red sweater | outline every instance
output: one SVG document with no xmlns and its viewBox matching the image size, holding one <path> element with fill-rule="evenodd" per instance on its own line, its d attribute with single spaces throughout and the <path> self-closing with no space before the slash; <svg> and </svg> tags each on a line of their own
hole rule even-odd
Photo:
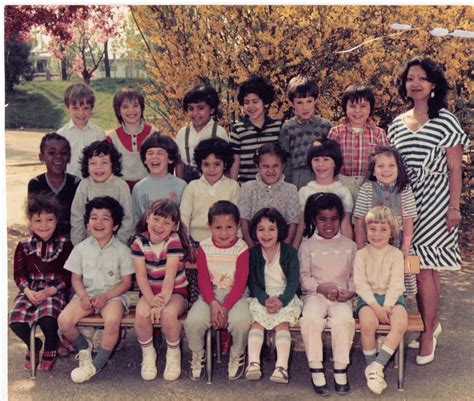
<svg viewBox="0 0 474 401">
<path fill-rule="evenodd" d="M 222 304 L 226 309 L 230 310 L 233 306 L 242 296 L 247 286 L 247 282 L 249 273 L 249 253 L 247 245 L 242 240 L 238 238 L 228 247 L 218 247 L 210 237 L 200 243 L 197 254 L 198 280 L 199 289 L 205 302 L 209 304 L 216 299 L 214 293 L 214 288 L 231 289 Z"/>
</svg>

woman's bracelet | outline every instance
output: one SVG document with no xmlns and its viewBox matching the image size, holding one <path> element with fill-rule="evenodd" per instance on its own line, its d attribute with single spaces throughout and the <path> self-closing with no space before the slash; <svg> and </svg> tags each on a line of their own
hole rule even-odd
<svg viewBox="0 0 474 401">
<path fill-rule="evenodd" d="M 459 212 L 460 212 L 460 209 L 452 206 L 450 206 L 449 205 L 448 210 L 451 209 L 455 210 Z"/>
</svg>

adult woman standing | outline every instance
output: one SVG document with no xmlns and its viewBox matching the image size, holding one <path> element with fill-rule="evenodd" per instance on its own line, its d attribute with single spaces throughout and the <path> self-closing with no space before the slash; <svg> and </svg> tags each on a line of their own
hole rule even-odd
<svg viewBox="0 0 474 401">
<path fill-rule="evenodd" d="M 459 205 L 462 183 L 462 159 L 463 147 L 467 147 L 469 142 L 456 117 L 447 110 L 446 96 L 449 86 L 440 65 L 428 58 L 414 58 L 408 62 L 397 80 L 398 91 L 402 98 L 410 103 L 412 108 L 395 119 L 388 131 L 389 140 L 399 151 L 405 163 L 416 201 L 418 216 L 415 222 L 412 244 L 413 251 L 421 260 L 421 273 L 417 276 L 418 291 L 417 298 L 418 308 L 422 316 L 425 328 L 419 339 L 419 351 L 415 361 L 419 366 L 433 361 L 437 337 L 441 331 L 438 318 L 438 310 L 440 295 L 440 282 L 438 270 L 459 270 L 461 266 L 460 254 L 458 244 L 458 225 L 461 219 Z"/>
</svg>

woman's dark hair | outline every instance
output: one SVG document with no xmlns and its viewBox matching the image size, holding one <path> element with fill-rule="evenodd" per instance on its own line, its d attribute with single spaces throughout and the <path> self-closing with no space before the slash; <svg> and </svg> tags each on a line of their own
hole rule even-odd
<svg viewBox="0 0 474 401">
<path fill-rule="evenodd" d="M 253 157 L 253 161 L 258 168 L 260 161 L 261 157 L 266 154 L 272 154 L 278 157 L 283 165 L 285 164 L 289 156 L 288 152 L 282 148 L 278 142 L 274 142 L 272 143 L 268 143 L 264 144 L 257 149 Z"/>
<path fill-rule="evenodd" d="M 81 166 L 81 173 L 84 179 L 89 176 L 88 165 L 90 159 L 95 156 L 104 156 L 109 155 L 111 160 L 112 168 L 112 172 L 114 175 L 119 177 L 123 175 L 121 174 L 122 162 L 122 155 L 113 144 L 105 140 L 101 141 L 94 141 L 89 145 L 85 147 L 82 152 L 82 156 L 79 161 Z"/>
<path fill-rule="evenodd" d="M 348 116 L 347 115 L 347 105 L 349 101 L 353 102 L 357 102 L 362 99 L 367 101 L 370 105 L 370 117 L 374 111 L 375 102 L 375 98 L 373 93 L 370 88 L 364 85 L 358 84 L 353 84 L 346 88 L 342 96 L 341 101 L 341 105 L 344 115 Z"/>
<path fill-rule="evenodd" d="M 271 223 L 276 223 L 278 232 L 277 241 L 281 242 L 287 237 L 288 233 L 288 225 L 285 219 L 277 209 L 273 208 L 263 208 L 258 211 L 254 215 L 250 222 L 249 229 L 249 233 L 251 238 L 254 242 L 258 242 L 256 233 L 258 225 L 263 218 L 267 218 Z"/>
<path fill-rule="evenodd" d="M 29 220 L 35 214 L 47 213 L 51 213 L 55 215 L 59 222 L 60 217 L 61 213 L 61 206 L 58 200 L 54 195 L 50 193 L 41 192 L 37 194 L 29 194 L 27 199 L 26 214 Z"/>
<path fill-rule="evenodd" d="M 184 224 L 182 223 L 179 208 L 175 202 L 167 198 L 162 198 L 154 201 L 138 222 L 136 226 L 136 235 L 143 233 L 147 230 L 147 218 L 151 215 L 160 216 L 166 218 L 170 218 L 176 225 L 176 233 L 178 234 L 184 253 L 183 259 L 186 261 L 194 262 L 193 253 L 191 250 L 191 245 L 189 239 L 187 230 Z"/>
<path fill-rule="evenodd" d="M 328 157 L 332 158 L 335 164 L 334 173 L 334 177 L 338 175 L 342 166 L 342 160 L 343 162 L 342 153 L 339 144 L 335 140 L 324 138 L 314 141 L 312 145 L 309 149 L 307 155 L 307 164 L 312 171 L 312 162 L 313 158 L 320 157 Z"/>
<path fill-rule="evenodd" d="M 208 214 L 208 224 L 211 225 L 214 217 L 222 215 L 231 215 L 237 224 L 239 224 L 240 218 L 240 213 L 238 207 L 234 203 L 224 200 L 215 202 L 209 209 Z"/>
<path fill-rule="evenodd" d="M 145 102 L 143 94 L 131 86 L 127 86 L 129 87 L 124 87 L 118 90 L 115 94 L 113 100 L 113 106 L 116 117 L 118 119 L 119 123 L 123 123 L 123 119 L 121 115 L 120 110 L 122 104 L 124 100 L 128 100 L 130 102 L 137 100 L 140 105 L 141 109 L 141 118 L 143 119 L 145 107 Z"/>
<path fill-rule="evenodd" d="M 202 172 L 202 161 L 212 154 L 218 159 L 222 161 L 224 165 L 224 173 L 227 173 L 230 169 L 233 163 L 234 159 L 234 152 L 231 145 L 223 139 L 218 137 L 201 140 L 194 150 L 194 160 L 200 171 Z"/>
<path fill-rule="evenodd" d="M 439 116 L 439 110 L 443 108 L 447 108 L 447 93 L 450 88 L 442 68 L 439 64 L 429 58 L 416 57 L 408 61 L 396 81 L 396 85 L 400 95 L 405 102 L 409 102 L 413 106 L 413 101 L 407 94 L 406 85 L 409 69 L 414 66 L 419 66 L 425 71 L 428 81 L 432 83 L 434 86 L 432 90 L 433 96 L 428 99 L 428 115 L 430 119 L 435 118 Z"/>
<path fill-rule="evenodd" d="M 172 174 L 176 165 L 179 161 L 179 150 L 177 145 L 175 141 L 170 137 L 166 135 L 154 132 L 142 143 L 140 150 L 140 157 L 143 164 L 148 172 L 149 170 L 145 162 L 146 156 L 147 151 L 151 148 L 160 148 L 165 150 L 168 155 L 168 160 L 172 163 L 168 163 L 168 172 Z"/>
<path fill-rule="evenodd" d="M 252 94 L 256 94 L 263 102 L 266 106 L 270 105 L 273 101 L 275 97 L 275 91 L 273 85 L 266 78 L 255 76 L 251 76 L 250 78 L 240 84 L 237 97 L 239 104 L 242 105 L 244 104 L 244 99 L 247 95 Z"/>
<path fill-rule="evenodd" d="M 368 167 L 367 176 L 368 181 L 378 181 L 374 174 L 375 167 L 376 161 L 377 156 L 384 155 L 388 156 L 392 156 L 395 160 L 397 165 L 398 173 L 395 185 L 398 193 L 402 192 L 402 191 L 409 183 L 409 178 L 402 160 L 400 153 L 395 148 L 387 146 L 377 146 L 374 152 L 370 155 L 370 159 Z"/>
<path fill-rule="evenodd" d="M 307 238 L 311 237 L 314 233 L 316 229 L 315 220 L 317 216 L 321 210 L 329 210 L 336 209 L 341 221 L 342 221 L 344 214 L 344 209 L 343 204 L 339 196 L 333 193 L 316 193 L 312 195 L 307 199 L 304 210 L 304 219 L 305 227 L 304 234 Z"/>
<path fill-rule="evenodd" d="M 55 132 L 51 132 L 44 135 L 41 140 L 40 145 L 40 152 L 43 154 L 47 143 L 54 140 L 58 141 L 62 141 L 66 144 L 69 154 L 71 154 L 71 149 L 69 141 L 64 136 L 60 135 Z"/>
<path fill-rule="evenodd" d="M 218 115 L 218 108 L 220 101 L 217 91 L 213 87 L 209 85 L 200 84 L 195 86 L 190 90 L 186 93 L 183 99 L 183 108 L 184 112 L 188 112 L 188 107 L 190 103 L 197 103 L 204 102 L 209 105 L 210 108 L 215 110 L 212 115 Z"/>
<path fill-rule="evenodd" d="M 108 196 L 102 197 L 96 197 L 89 201 L 85 206 L 84 223 L 87 227 L 91 215 L 92 209 L 105 209 L 110 211 L 114 227 L 117 226 L 116 232 L 118 231 L 122 223 L 124 216 L 124 210 L 122 206 L 115 198 Z"/>
</svg>

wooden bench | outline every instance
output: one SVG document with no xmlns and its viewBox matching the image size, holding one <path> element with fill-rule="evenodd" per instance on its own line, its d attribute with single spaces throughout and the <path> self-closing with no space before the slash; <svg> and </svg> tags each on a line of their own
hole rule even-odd
<svg viewBox="0 0 474 401">
<path fill-rule="evenodd" d="M 213 360 L 213 344 L 212 340 L 214 329 L 209 329 L 206 333 L 206 376 L 208 385 L 212 383 Z M 396 353 L 396 366 L 398 369 L 398 390 L 403 391 L 404 387 L 404 373 L 405 361 L 404 354 L 405 350 L 404 341 L 402 341 Z M 407 332 L 422 332 L 424 328 L 423 322 L 421 316 L 418 312 L 408 311 L 408 325 Z M 104 328 L 104 322 L 100 315 L 91 315 L 81 319 L 78 323 L 78 327 L 85 327 Z M 123 316 L 121 323 L 121 328 L 134 328 L 135 312 L 134 308 L 136 304 L 132 299 L 132 305 L 129 313 Z M 31 325 L 30 338 L 30 351 L 31 355 L 35 355 L 35 344 L 36 322 Z M 216 336 L 216 356 L 217 362 L 221 362 L 221 349 L 219 332 Z M 377 334 L 387 334 L 390 330 L 390 325 L 384 325 L 380 324 L 377 330 Z M 35 379 L 37 367 L 35 363 L 31 364 L 30 378 Z M 300 332 L 300 324 L 290 325 L 290 331 L 295 332 Z M 360 325 L 358 319 L 356 319 L 356 332 L 360 332 Z M 160 324 L 154 324 L 153 328 L 161 328 Z M 330 332 L 330 327 L 326 327 L 324 332 Z M 179 319 L 185 321 L 185 315 Z"/>
<path fill-rule="evenodd" d="M 397 387 L 399 391 L 404 391 L 405 359 L 405 344 L 403 338 L 396 352 L 395 359 L 395 366 L 398 370 L 398 385 Z M 420 313 L 413 311 L 408 311 L 408 325 L 406 333 L 411 332 L 420 332 L 424 331 L 424 326 Z M 216 336 L 216 354 L 217 362 L 221 362 L 221 349 L 219 332 Z M 377 330 L 377 334 L 387 334 L 390 330 L 390 325 L 384 324 L 380 324 Z M 206 342 L 207 344 L 207 362 L 209 365 L 209 359 L 212 358 L 212 350 L 208 346 L 212 347 L 212 343 L 209 338 Z M 294 325 L 290 325 L 290 332 L 300 332 L 300 325 L 298 323 Z M 212 382 L 212 363 L 210 367 L 211 372 L 207 371 L 208 379 L 208 383 Z M 355 319 L 356 325 L 355 324 L 356 333 L 360 333 L 360 324 L 358 319 Z M 324 330 L 324 332 L 330 332 L 331 329 L 328 325 Z M 210 338 L 210 329 L 207 334 Z"/>
</svg>

